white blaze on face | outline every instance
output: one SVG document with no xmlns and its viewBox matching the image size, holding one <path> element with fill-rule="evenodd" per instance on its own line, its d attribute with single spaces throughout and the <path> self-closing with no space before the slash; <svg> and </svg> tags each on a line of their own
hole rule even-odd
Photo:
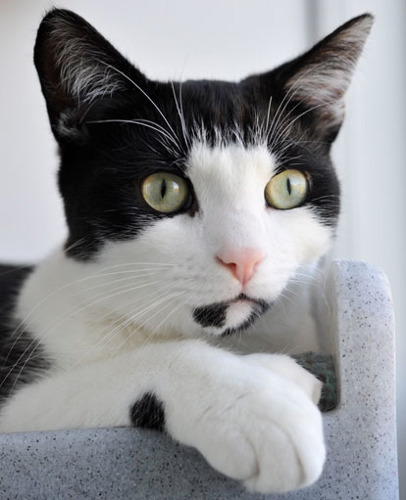
<svg viewBox="0 0 406 500">
<path fill-rule="evenodd" d="M 224 249 L 234 250 L 241 248 L 255 249 L 264 255 L 248 287 L 255 297 L 274 300 L 298 266 L 315 260 L 327 250 L 331 237 L 331 230 L 322 225 L 310 208 L 305 206 L 289 210 L 278 210 L 268 207 L 265 200 L 265 186 L 276 172 L 276 160 L 264 144 L 246 148 L 237 144 L 221 147 L 211 147 L 198 142 L 192 149 L 189 157 L 187 174 L 192 182 L 199 205 L 199 215 L 198 219 L 201 223 L 201 230 L 213 256 Z"/>
<path fill-rule="evenodd" d="M 256 247 L 260 249 L 266 244 L 263 239 L 265 203 L 264 194 L 265 186 L 275 171 L 275 163 L 265 146 L 252 147 L 248 149 L 237 145 L 213 148 L 198 143 L 193 147 L 189 156 L 187 173 L 192 182 L 198 201 L 206 234 L 211 244 L 219 249 L 223 247 L 237 248 L 242 247 Z"/>
</svg>

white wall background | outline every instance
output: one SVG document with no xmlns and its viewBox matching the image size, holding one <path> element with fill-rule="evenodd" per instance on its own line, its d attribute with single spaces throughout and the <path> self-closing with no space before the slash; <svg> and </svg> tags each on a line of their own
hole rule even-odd
<svg viewBox="0 0 406 500">
<path fill-rule="evenodd" d="M 60 0 L 58 4 L 82 14 L 149 76 L 163 79 L 209 77 L 234 79 L 268 69 L 295 55 L 350 17 L 368 11 L 376 14 L 376 24 L 350 93 L 347 120 L 335 149 L 335 158 L 344 186 L 344 209 L 336 253 L 339 258 L 355 258 L 375 263 L 384 269 L 390 279 L 396 308 L 397 336 L 398 429 L 401 472 L 406 466 L 406 331 L 405 265 L 406 251 L 406 21 L 406 2 L 402 0 L 261 0 L 206 0 L 202 2 L 183 0 L 150 0 L 146 2 L 130 0 Z M 56 152 L 32 61 L 32 50 L 36 29 L 43 14 L 53 3 L 45 0 L 0 0 L 0 261 L 29 262 L 40 259 L 62 240 L 65 234 L 61 205 L 55 186 Z M 400 473 L 402 493 L 406 498 L 406 479 Z"/>
</svg>

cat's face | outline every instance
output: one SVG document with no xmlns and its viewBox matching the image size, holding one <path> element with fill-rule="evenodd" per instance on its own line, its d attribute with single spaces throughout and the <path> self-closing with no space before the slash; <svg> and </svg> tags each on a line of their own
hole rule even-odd
<svg viewBox="0 0 406 500">
<path fill-rule="evenodd" d="M 52 11 L 39 29 L 35 57 L 53 131 L 60 145 L 62 160 L 59 179 L 69 228 L 66 255 L 111 278 L 109 308 L 152 331 L 176 331 L 187 334 L 199 331 L 219 336 L 246 326 L 274 302 L 301 266 L 318 259 L 328 248 L 334 233 L 339 209 L 339 187 L 329 156 L 330 145 L 338 133 L 342 119 L 342 97 L 370 26 L 369 18 L 361 18 L 346 25 L 302 57 L 266 74 L 248 78 L 239 83 L 204 81 L 165 84 L 150 81 L 124 59 L 92 28 L 76 15 L 63 11 Z"/>
<path fill-rule="evenodd" d="M 265 197 L 265 187 L 279 170 L 277 161 L 265 145 L 246 147 L 236 144 L 225 146 L 212 146 L 196 141 L 192 147 L 181 175 L 190 183 L 196 208 L 192 213 L 189 209 L 171 217 L 160 217 L 151 222 L 146 216 L 144 227 L 136 236 L 105 245 L 96 258 L 98 267 L 104 270 L 119 263 L 142 263 L 138 268 L 141 272 L 138 283 L 135 275 L 136 294 L 144 296 L 123 306 L 123 296 L 118 294 L 115 308 L 131 316 L 136 310 L 143 311 L 152 302 L 159 306 L 150 308 L 147 324 L 159 330 L 164 326 L 171 330 L 181 330 L 185 334 L 200 330 L 210 334 L 223 334 L 247 324 L 264 311 L 280 294 L 299 266 L 312 261 L 326 251 L 332 236 L 332 227 L 322 223 L 312 205 L 306 205 L 290 210 L 278 210 L 268 206 Z M 135 264 L 126 269 L 137 269 Z"/>
</svg>

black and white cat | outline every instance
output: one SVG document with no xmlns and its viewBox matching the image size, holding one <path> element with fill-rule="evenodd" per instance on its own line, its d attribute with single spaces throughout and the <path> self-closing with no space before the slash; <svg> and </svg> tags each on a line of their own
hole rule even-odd
<svg viewBox="0 0 406 500">
<path fill-rule="evenodd" d="M 163 430 L 180 442 L 197 448 L 214 468 L 259 492 L 282 492 L 311 484 L 320 476 L 325 458 L 321 415 L 316 405 L 320 395 L 320 383 L 285 354 L 246 353 L 270 330 L 290 349 L 315 348 L 310 314 L 302 311 L 302 300 L 295 304 L 296 290 L 285 304 L 283 298 L 330 247 L 339 214 L 339 185 L 329 154 L 344 117 L 343 97 L 373 21 L 369 14 L 349 21 L 305 54 L 272 71 L 233 83 L 218 81 L 157 82 L 147 79 L 82 18 L 66 10 L 52 10 L 43 20 L 36 40 L 35 59 L 53 132 L 60 148 L 59 186 L 63 198 L 69 234 L 66 244 L 29 273 L 16 299 L 10 318 L 0 327 L 0 430 L 6 432 L 85 427 L 142 426 Z M 260 316 L 251 333 L 245 330 Z M 281 310 L 287 317 L 282 327 Z"/>
</svg>

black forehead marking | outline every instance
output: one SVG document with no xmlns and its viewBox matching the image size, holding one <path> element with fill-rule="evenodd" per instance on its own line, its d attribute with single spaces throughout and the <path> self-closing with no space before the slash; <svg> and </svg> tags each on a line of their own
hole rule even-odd
<svg viewBox="0 0 406 500">
<path fill-rule="evenodd" d="M 181 144 L 183 151 L 187 153 L 190 140 L 199 135 L 200 131 L 204 129 L 206 139 L 209 145 L 214 145 L 219 133 L 226 142 L 234 142 L 238 139 L 234 133 L 237 128 L 242 134 L 242 139 L 248 143 L 252 143 L 251 133 L 258 117 L 261 113 L 265 119 L 266 109 L 261 103 L 255 101 L 255 96 L 251 87 L 238 83 L 212 80 L 190 80 L 182 83 L 176 82 L 169 84 L 157 83 L 155 89 L 158 106 L 169 122 Z M 150 106 L 146 112 L 152 113 L 161 126 L 168 127 L 163 118 L 158 111 Z"/>
</svg>

